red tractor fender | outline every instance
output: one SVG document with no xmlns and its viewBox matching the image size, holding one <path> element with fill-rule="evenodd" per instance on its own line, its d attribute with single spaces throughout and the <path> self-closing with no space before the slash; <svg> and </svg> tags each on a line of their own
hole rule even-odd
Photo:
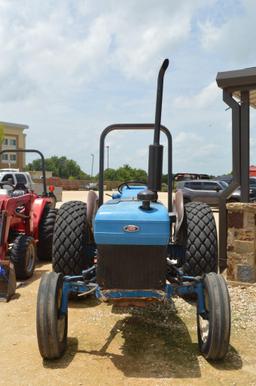
<svg viewBox="0 0 256 386">
<path fill-rule="evenodd" d="M 32 220 L 31 226 L 33 234 L 33 236 L 36 241 L 38 241 L 39 235 L 39 227 L 40 223 L 43 213 L 44 209 L 47 204 L 51 204 L 51 200 L 41 197 L 39 197 L 35 199 L 32 205 L 32 211 L 31 222 Z"/>
</svg>

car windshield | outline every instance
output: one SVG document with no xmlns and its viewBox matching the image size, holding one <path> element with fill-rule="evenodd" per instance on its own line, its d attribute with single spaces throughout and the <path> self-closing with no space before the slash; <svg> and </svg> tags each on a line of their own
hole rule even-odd
<svg viewBox="0 0 256 386">
<path fill-rule="evenodd" d="M 219 182 L 223 189 L 225 189 L 230 185 L 225 181 L 219 181 Z"/>
<path fill-rule="evenodd" d="M 256 187 L 256 178 L 252 178 L 252 176 L 249 180 L 250 187 L 251 186 Z"/>
</svg>

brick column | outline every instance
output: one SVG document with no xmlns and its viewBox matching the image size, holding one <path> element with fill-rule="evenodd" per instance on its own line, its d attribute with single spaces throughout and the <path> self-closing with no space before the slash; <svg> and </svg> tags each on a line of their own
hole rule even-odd
<svg viewBox="0 0 256 386">
<path fill-rule="evenodd" d="M 250 203 L 232 203 L 227 204 L 228 216 L 228 229 L 227 252 L 227 279 L 237 281 L 252 283 L 256 282 L 256 208 L 256 204 Z"/>
</svg>

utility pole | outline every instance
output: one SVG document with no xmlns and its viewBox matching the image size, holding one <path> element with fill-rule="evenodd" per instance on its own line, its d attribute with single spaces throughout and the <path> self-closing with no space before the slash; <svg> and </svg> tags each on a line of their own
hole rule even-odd
<svg viewBox="0 0 256 386">
<path fill-rule="evenodd" d="M 107 169 L 109 169 L 109 150 L 110 146 L 108 145 L 106 146 L 107 152 Z"/>
<path fill-rule="evenodd" d="M 94 159 L 94 154 L 91 154 L 91 158 L 92 156 L 91 161 L 91 177 L 93 177 L 93 173 Z"/>
</svg>

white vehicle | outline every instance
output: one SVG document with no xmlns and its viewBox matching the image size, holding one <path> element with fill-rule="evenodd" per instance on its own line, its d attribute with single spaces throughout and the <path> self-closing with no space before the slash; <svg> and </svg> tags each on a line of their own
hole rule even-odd
<svg viewBox="0 0 256 386">
<path fill-rule="evenodd" d="M 34 183 L 29 173 L 27 172 L 21 172 L 17 170 L 19 169 L 0 169 L 0 182 L 4 182 L 5 181 L 15 186 L 18 184 L 24 185 L 29 191 L 34 191 L 36 194 L 41 195 L 43 191 L 43 184 L 39 183 Z M 56 201 L 62 201 L 62 188 L 60 187 L 55 187 L 53 193 L 56 198 Z M 12 188 L 10 185 L 2 186 L 6 189 L 11 190 Z"/>
</svg>

